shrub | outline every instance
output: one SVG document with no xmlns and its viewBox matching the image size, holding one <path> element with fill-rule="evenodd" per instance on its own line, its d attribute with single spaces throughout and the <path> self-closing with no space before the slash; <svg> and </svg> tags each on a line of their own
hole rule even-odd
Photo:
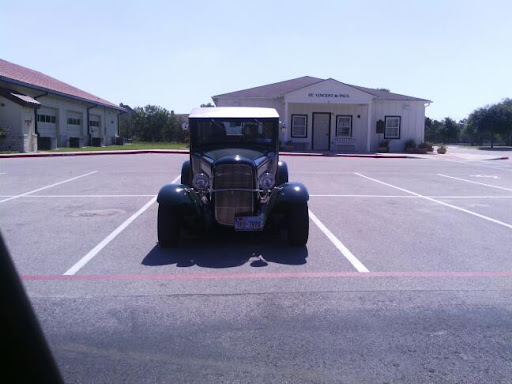
<svg viewBox="0 0 512 384">
<path fill-rule="evenodd" d="M 412 149 L 416 148 L 416 144 L 414 140 L 412 139 L 410 139 L 405 142 L 405 149 Z"/>
</svg>

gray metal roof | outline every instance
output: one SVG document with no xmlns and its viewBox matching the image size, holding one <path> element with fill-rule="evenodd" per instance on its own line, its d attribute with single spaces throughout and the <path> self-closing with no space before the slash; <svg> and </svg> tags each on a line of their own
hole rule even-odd
<svg viewBox="0 0 512 384">
<path fill-rule="evenodd" d="M 233 92 L 212 96 L 213 99 L 222 98 L 277 98 L 282 97 L 286 94 L 302 88 L 321 83 L 328 80 L 333 80 L 340 83 L 371 95 L 380 100 L 399 101 L 414 101 L 431 102 L 427 99 L 419 98 L 376 89 L 353 85 L 340 82 L 334 79 L 324 79 L 307 76 L 284 81 Z"/>
</svg>

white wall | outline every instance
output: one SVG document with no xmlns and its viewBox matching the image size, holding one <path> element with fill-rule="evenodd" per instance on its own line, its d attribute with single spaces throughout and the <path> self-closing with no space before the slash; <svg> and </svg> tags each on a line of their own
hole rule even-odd
<svg viewBox="0 0 512 384">
<path fill-rule="evenodd" d="M 22 116 L 22 107 L 19 105 L 5 98 L 0 96 L 0 127 L 7 129 L 7 137 L 4 139 L 0 139 L 0 149 L 5 150 L 22 151 L 23 147 Z"/>
<path fill-rule="evenodd" d="M 294 143 L 306 143 L 304 149 L 308 150 L 312 149 L 311 144 L 311 139 L 313 136 L 313 113 L 320 113 L 325 112 L 330 113 L 331 117 L 330 122 L 330 149 L 334 151 L 338 150 L 338 145 L 345 147 L 353 146 L 355 152 L 362 152 L 366 151 L 367 138 L 368 110 L 367 105 L 331 104 L 320 104 L 288 103 L 288 115 L 286 118 L 287 124 L 285 134 L 285 142 L 290 140 Z M 294 114 L 307 114 L 307 138 L 295 138 L 291 137 L 291 116 Z M 336 136 L 336 120 L 337 115 L 348 115 L 352 116 L 352 138 L 342 138 Z"/>
<path fill-rule="evenodd" d="M 385 121 L 385 116 L 401 116 L 400 139 L 391 139 L 389 143 L 389 148 L 391 152 L 403 152 L 406 140 L 413 139 L 418 144 L 424 140 L 424 127 L 425 107 L 423 102 L 409 101 L 376 101 L 373 105 L 373 117 L 372 130 L 371 151 L 377 148 L 379 141 L 384 139 L 384 134 L 376 135 L 376 121 L 381 120 Z"/>
</svg>

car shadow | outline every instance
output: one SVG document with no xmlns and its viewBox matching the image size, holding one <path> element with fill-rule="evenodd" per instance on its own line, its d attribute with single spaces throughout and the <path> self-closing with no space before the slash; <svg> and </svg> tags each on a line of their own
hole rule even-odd
<svg viewBox="0 0 512 384">
<path fill-rule="evenodd" d="M 265 232 L 252 232 L 248 233 L 215 231 L 211 233 L 198 236 L 186 236 L 182 238 L 179 246 L 175 248 L 163 248 L 158 244 L 142 259 L 142 265 L 151 266 L 175 265 L 180 268 L 196 266 L 206 268 L 218 269 L 239 267 L 248 263 L 252 267 L 257 268 L 266 267 L 271 263 L 291 265 L 303 265 L 307 263 L 308 252 L 306 246 L 300 247 L 291 247 L 280 236 Z"/>
</svg>

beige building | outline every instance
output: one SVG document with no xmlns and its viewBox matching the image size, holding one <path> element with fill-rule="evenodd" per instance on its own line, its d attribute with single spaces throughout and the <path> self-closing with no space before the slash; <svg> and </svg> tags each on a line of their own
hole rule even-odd
<svg viewBox="0 0 512 384">
<path fill-rule="evenodd" d="M 38 149 L 51 149 L 59 147 L 93 145 L 100 146 L 113 144 L 118 133 L 118 117 L 124 110 L 119 106 L 53 78 L 40 72 L 0 59 L 0 150 L 9 150 L 23 152 L 30 152 Z"/>
<path fill-rule="evenodd" d="M 214 103 L 218 106 L 272 107 L 278 111 L 282 124 L 281 143 L 291 145 L 297 150 L 308 150 L 326 152 L 375 152 L 381 140 L 388 140 L 390 151 L 402 151 L 407 140 L 412 139 L 419 143 L 424 140 L 425 107 L 431 104 L 430 100 L 403 95 L 381 90 L 346 84 L 333 79 L 321 79 L 308 76 L 229 93 L 212 96 Z"/>
</svg>

